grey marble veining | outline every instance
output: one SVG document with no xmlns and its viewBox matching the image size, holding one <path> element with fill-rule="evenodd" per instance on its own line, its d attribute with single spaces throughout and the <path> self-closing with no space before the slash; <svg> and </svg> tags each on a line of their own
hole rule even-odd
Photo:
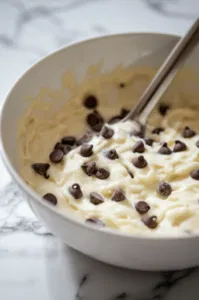
<svg viewBox="0 0 199 300">
<path fill-rule="evenodd" d="M 169 0 L 171 1 L 165 0 L 160 1 L 158 0 L 144 0 L 146 4 L 150 9 L 154 10 L 160 14 L 167 17 L 171 19 L 175 18 L 180 19 L 184 19 L 188 20 L 190 19 L 192 20 L 198 17 L 197 9 L 195 12 L 193 9 L 189 9 L 187 8 L 191 6 L 188 4 L 195 4 L 194 1 L 191 3 L 187 1 L 177 1 Z M 184 2 L 184 5 L 186 2 L 186 7 L 185 5 L 184 9 L 181 9 Z M 176 4 L 174 9 L 173 4 Z"/>
<path fill-rule="evenodd" d="M 0 160 L 1 179 L 0 184 L 0 300 L 7 300 L 17 299 L 68 300 L 166 300 L 189 299 L 194 300 L 199 298 L 199 270 L 196 268 L 175 272 L 152 273 L 127 270 L 106 265 L 89 258 L 66 246 L 49 232 L 47 228 L 31 211 L 22 194 L 16 185 L 11 179 Z M 0 99 L 3 99 L 15 81 L 28 67 L 42 56 L 70 42 L 88 37 L 110 33 L 129 31 L 155 31 L 179 34 L 184 33 L 190 23 L 199 13 L 199 2 L 195 0 L 75 0 L 0 0 L 0 80 L 1 84 Z"/>
<path fill-rule="evenodd" d="M 0 194 L 0 199 L 5 200 L 0 202 L 0 234 L 1 236 L 17 232 L 30 232 L 39 235 L 49 235 L 51 234 L 44 226 L 36 217 L 32 212 L 27 204 L 23 198 L 23 196 L 19 189 L 14 182 L 11 182 L 1 189 Z M 0 250 L 1 252 L 1 247 Z"/>
</svg>

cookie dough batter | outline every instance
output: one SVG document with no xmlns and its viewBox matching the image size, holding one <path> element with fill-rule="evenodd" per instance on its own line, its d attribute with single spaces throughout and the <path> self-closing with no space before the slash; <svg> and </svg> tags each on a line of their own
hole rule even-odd
<svg viewBox="0 0 199 300">
<path fill-rule="evenodd" d="M 199 118 L 198 120 L 199 106 L 187 100 L 189 96 L 181 93 L 180 84 L 176 83 L 175 88 L 171 88 L 150 118 L 146 135 L 143 138 L 142 133 L 133 132 L 131 122 L 117 123 L 137 101 L 140 95 L 154 74 L 154 69 L 125 69 L 119 67 L 109 74 L 101 74 L 91 67 L 88 77 L 82 83 L 76 83 L 72 75 L 68 74 L 63 78 L 61 91 L 52 91 L 45 89 L 37 96 L 29 107 L 20 123 L 18 142 L 21 175 L 27 183 L 43 197 L 42 201 L 48 201 L 61 211 L 90 224 L 118 230 L 123 233 L 151 235 L 176 235 L 193 234 L 199 232 Z M 60 108 L 52 109 L 54 99 L 65 99 L 65 89 L 70 89 L 69 100 Z M 87 135 L 82 137 L 86 131 Z"/>
</svg>

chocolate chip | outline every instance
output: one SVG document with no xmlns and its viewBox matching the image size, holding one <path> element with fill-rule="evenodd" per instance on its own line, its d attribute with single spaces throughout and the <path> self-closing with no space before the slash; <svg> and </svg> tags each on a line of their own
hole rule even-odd
<svg viewBox="0 0 199 300">
<path fill-rule="evenodd" d="M 86 133 L 88 134 L 84 134 L 83 136 L 76 140 L 76 145 L 79 146 L 90 141 L 92 138 L 92 134 L 90 133 Z"/>
<path fill-rule="evenodd" d="M 183 131 L 182 134 L 182 135 L 184 138 L 188 138 L 192 137 L 196 135 L 196 132 L 190 128 L 191 127 L 186 126 Z"/>
<path fill-rule="evenodd" d="M 101 227 L 104 227 L 105 225 L 102 221 L 95 217 L 91 217 L 93 218 L 89 218 L 84 221 L 87 223 L 93 225 L 97 225 Z"/>
<path fill-rule="evenodd" d="M 158 135 L 165 130 L 163 129 L 165 128 L 158 127 L 156 129 L 155 127 L 152 131 L 152 134 L 157 134 Z"/>
<path fill-rule="evenodd" d="M 77 139 L 73 136 L 66 136 L 64 137 L 63 137 L 61 141 L 63 143 L 61 144 L 73 146 L 75 144 L 76 140 Z"/>
<path fill-rule="evenodd" d="M 95 132 L 100 132 L 103 126 L 103 123 L 98 123 L 100 124 L 96 124 L 96 125 L 92 127 L 92 130 Z"/>
<path fill-rule="evenodd" d="M 125 88 L 125 83 L 121 82 L 119 85 L 120 88 Z"/>
<path fill-rule="evenodd" d="M 158 151 L 159 154 L 165 155 L 169 155 L 173 152 L 171 150 L 167 145 L 167 143 L 164 143 L 160 148 Z"/>
<path fill-rule="evenodd" d="M 54 147 L 54 150 L 58 149 L 62 150 L 59 148 L 63 145 L 62 144 L 61 142 L 57 142 Z"/>
<path fill-rule="evenodd" d="M 145 143 L 149 146 L 152 146 L 154 141 L 154 140 L 150 138 L 146 138 L 144 139 Z"/>
<path fill-rule="evenodd" d="M 81 167 L 84 172 L 89 176 L 91 176 L 95 174 L 97 170 L 96 165 L 97 164 L 93 161 L 89 161 L 91 162 L 84 163 Z"/>
<path fill-rule="evenodd" d="M 181 152 L 186 150 L 187 148 L 186 144 L 180 141 L 181 140 L 176 140 L 175 143 L 173 150 L 173 152 Z"/>
<path fill-rule="evenodd" d="M 70 145 L 62 145 L 64 146 L 59 149 L 62 150 L 63 154 L 65 155 L 71 151 L 72 149 Z"/>
<path fill-rule="evenodd" d="M 87 95 L 84 99 L 83 103 L 85 107 L 89 109 L 93 109 L 97 107 L 98 103 L 96 96 L 92 95 Z"/>
<path fill-rule="evenodd" d="M 145 151 L 145 147 L 143 142 L 141 141 L 137 141 L 133 147 L 132 150 L 134 153 L 143 153 Z"/>
<path fill-rule="evenodd" d="M 112 200 L 116 202 L 120 202 L 125 200 L 126 198 L 124 192 L 121 188 L 116 188 L 113 193 L 111 199 Z"/>
<path fill-rule="evenodd" d="M 197 170 L 193 170 L 190 174 L 191 177 L 196 180 L 199 180 L 199 169 L 195 169 Z"/>
<path fill-rule="evenodd" d="M 49 157 L 50 161 L 54 163 L 58 163 L 62 161 L 60 160 L 62 160 L 64 155 L 62 151 L 59 149 L 55 149 L 57 150 L 53 150 L 51 153 Z"/>
<path fill-rule="evenodd" d="M 121 121 L 122 118 L 119 116 L 115 116 L 111 118 L 108 122 L 108 124 L 114 124 L 120 121 Z"/>
<path fill-rule="evenodd" d="M 82 192 L 79 184 L 76 183 L 74 184 L 70 187 L 69 186 L 69 191 L 72 196 L 76 199 L 80 199 L 83 195 L 83 194 Z"/>
<path fill-rule="evenodd" d="M 80 154 L 84 157 L 88 157 L 92 155 L 93 154 L 93 150 L 91 149 L 93 149 L 93 145 L 87 144 L 83 144 L 80 149 Z"/>
<path fill-rule="evenodd" d="M 164 116 L 168 113 L 167 112 L 170 108 L 170 106 L 165 104 L 160 104 L 159 109 L 159 113 L 163 116 Z"/>
<path fill-rule="evenodd" d="M 71 151 L 72 147 L 69 145 L 63 145 L 63 144 L 59 142 L 59 143 L 56 144 L 54 148 L 54 150 L 57 150 L 58 149 L 62 151 L 64 155 Z"/>
<path fill-rule="evenodd" d="M 92 130 L 96 132 L 100 132 L 100 131 L 102 128 L 104 122 L 102 117 L 99 113 L 98 111 L 94 111 L 94 112 L 88 115 L 87 118 L 87 123 L 91 128 Z"/>
<path fill-rule="evenodd" d="M 90 193 L 90 202 L 94 204 L 94 205 L 98 205 L 104 202 L 104 201 L 101 195 L 95 192 L 91 192 L 93 193 Z"/>
<path fill-rule="evenodd" d="M 134 129 L 130 134 L 132 136 L 141 137 L 139 138 L 144 138 L 144 131 L 142 129 L 138 130 Z"/>
<path fill-rule="evenodd" d="M 113 136 L 114 132 L 113 129 L 110 128 L 106 126 L 104 126 L 102 130 L 101 134 L 105 139 L 109 139 Z"/>
<path fill-rule="evenodd" d="M 119 157 L 115 149 L 112 149 L 106 152 L 106 157 L 112 160 L 118 159 Z"/>
<path fill-rule="evenodd" d="M 196 145 L 199 149 L 199 139 L 196 143 Z"/>
<path fill-rule="evenodd" d="M 46 173 L 49 168 L 50 168 L 50 164 L 46 163 L 35 163 L 31 165 L 33 166 L 32 167 L 35 172 L 40 175 L 47 179 L 49 178 L 49 175 L 46 174 L 48 173 Z"/>
<path fill-rule="evenodd" d="M 148 212 L 150 208 L 150 206 L 144 201 L 140 201 L 136 203 L 135 207 L 139 214 L 144 214 Z"/>
<path fill-rule="evenodd" d="M 56 205 L 57 203 L 57 199 L 55 195 L 51 193 L 48 193 L 44 195 L 43 198 L 44 199 L 51 203 L 51 204 Z"/>
<path fill-rule="evenodd" d="M 162 181 L 161 183 L 160 181 L 158 188 L 158 192 L 161 196 L 166 197 L 167 197 L 172 193 L 172 189 L 170 184 L 166 182 Z"/>
<path fill-rule="evenodd" d="M 139 156 L 135 158 L 133 158 L 132 162 L 135 167 L 140 168 L 145 168 L 147 165 L 148 164 L 144 157 L 145 156 L 140 155 L 142 156 Z"/>
<path fill-rule="evenodd" d="M 118 115 L 111 117 L 109 121 L 107 122 L 110 124 L 114 124 L 120 121 L 127 116 L 130 111 L 124 108 L 122 108 L 120 112 L 120 115 Z"/>
<path fill-rule="evenodd" d="M 128 109 L 122 108 L 120 112 L 120 116 L 122 119 L 126 117 L 129 113 L 130 111 Z"/>
<path fill-rule="evenodd" d="M 142 222 L 148 227 L 151 229 L 155 229 L 156 228 L 158 224 L 157 222 L 157 218 L 156 216 L 153 216 L 149 217 L 144 217 L 142 218 Z"/>
<path fill-rule="evenodd" d="M 96 171 L 96 176 L 97 178 L 102 180 L 106 179 L 110 176 L 110 172 L 107 170 L 103 168 L 98 168 L 97 173 Z"/>
</svg>

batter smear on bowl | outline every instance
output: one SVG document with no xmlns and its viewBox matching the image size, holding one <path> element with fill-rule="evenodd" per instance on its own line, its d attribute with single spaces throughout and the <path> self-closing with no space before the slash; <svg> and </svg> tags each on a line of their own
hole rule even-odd
<svg viewBox="0 0 199 300">
<path fill-rule="evenodd" d="M 199 122 L 198 118 L 199 108 L 187 100 L 185 94 L 181 100 L 179 89 L 173 88 L 167 93 L 150 118 L 146 133 L 135 132 L 130 121 L 120 122 L 128 113 L 156 71 L 149 69 L 124 69 L 119 67 L 109 74 L 95 74 L 78 84 L 72 83 L 69 76 L 63 82 L 62 90 L 56 93 L 46 90 L 43 94 L 43 98 L 66 98 L 64 91 L 70 88 L 70 99 L 64 102 L 62 107 L 51 111 L 52 103 L 47 101 L 42 104 L 41 95 L 37 97 L 29 107 L 20 123 L 19 136 L 19 147 L 20 167 L 22 176 L 27 183 L 41 195 L 41 201 L 47 201 L 57 209 L 65 213 L 70 214 L 88 224 L 103 227 L 105 231 L 109 228 L 132 234 L 165 235 L 184 234 L 188 231 L 192 233 L 199 232 Z M 188 101 L 190 106 L 185 105 Z"/>
</svg>

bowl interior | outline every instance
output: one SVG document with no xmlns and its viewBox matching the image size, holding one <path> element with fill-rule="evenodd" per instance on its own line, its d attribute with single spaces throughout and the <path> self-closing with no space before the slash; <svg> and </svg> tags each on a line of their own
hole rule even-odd
<svg viewBox="0 0 199 300">
<path fill-rule="evenodd" d="M 89 66 L 98 64 L 103 59 L 103 72 L 112 71 L 119 63 L 125 66 L 134 65 L 138 65 L 158 67 L 175 44 L 178 38 L 173 36 L 157 34 L 121 34 L 93 39 L 75 44 L 64 48 L 48 56 L 29 69 L 18 81 L 12 89 L 4 103 L 1 118 L 1 137 L 3 152 L 7 160 L 11 163 L 11 167 L 16 171 L 18 170 L 17 137 L 17 130 L 19 119 L 23 116 L 24 112 L 29 104 L 28 98 L 36 96 L 39 91 L 43 88 L 60 89 L 62 76 L 68 71 L 73 71 L 77 79 L 81 80 L 85 75 Z M 196 63 L 199 53 L 197 49 L 187 63 L 190 67 L 199 68 Z M 64 101 L 67 99 L 67 92 Z"/>
</svg>

